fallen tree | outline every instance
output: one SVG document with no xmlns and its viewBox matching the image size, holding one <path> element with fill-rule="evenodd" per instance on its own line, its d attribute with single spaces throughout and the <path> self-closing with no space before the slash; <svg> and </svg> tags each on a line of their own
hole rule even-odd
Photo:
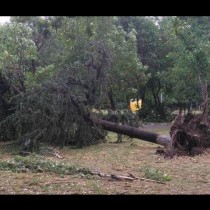
<svg viewBox="0 0 210 210">
<path fill-rule="evenodd" d="M 167 156 L 172 157 L 175 155 L 192 155 L 201 154 L 204 150 L 206 148 L 210 146 L 210 129 L 209 125 L 204 123 L 203 118 L 203 114 L 199 115 L 194 115 L 196 114 L 189 113 L 185 116 L 180 112 L 174 121 L 171 126 L 170 132 L 170 136 L 160 135 L 161 134 L 151 132 L 125 125 L 119 125 L 119 124 L 100 119 L 94 119 L 94 122 L 105 130 L 129 136 L 129 137 L 157 144 L 165 146 L 165 149 L 158 150 L 158 152 L 163 153 Z"/>
<path fill-rule="evenodd" d="M 22 152 L 31 152 L 39 150 L 39 143 L 42 142 L 63 146 L 71 145 L 77 147 L 82 147 L 94 144 L 99 143 L 105 138 L 107 131 L 111 131 L 120 134 L 126 135 L 132 138 L 136 138 L 145 141 L 165 146 L 165 154 L 172 157 L 179 152 L 192 155 L 196 148 L 202 150 L 210 145 L 210 127 L 208 121 L 208 97 L 207 86 L 205 82 L 201 82 L 202 86 L 203 100 L 203 112 L 200 116 L 189 113 L 185 116 L 180 112 L 171 127 L 170 133 L 170 137 L 151 132 L 145 131 L 142 129 L 126 125 L 122 125 L 104 120 L 102 115 L 93 113 L 92 108 L 88 99 L 88 88 L 83 81 L 79 81 L 70 75 L 78 73 L 78 69 L 63 70 L 56 75 L 50 80 L 45 81 L 41 86 L 36 86 L 26 91 L 25 93 L 19 94 L 11 98 L 12 110 L 11 114 L 4 120 L 0 122 L 1 139 L 9 140 L 16 140 L 22 143 Z M 63 78 L 61 75 L 66 75 L 68 71 L 68 77 Z"/>
<path fill-rule="evenodd" d="M 128 136 L 132 138 L 135 138 L 149 142 L 154 143 L 165 146 L 168 146 L 170 142 L 170 138 L 166 136 L 151 132 L 147 131 L 145 131 L 139 128 L 135 128 L 130 126 L 125 125 L 121 125 L 104 120 L 100 119 L 94 119 L 94 122 L 98 125 L 100 125 L 103 129 L 117 133 L 123 134 Z"/>
</svg>

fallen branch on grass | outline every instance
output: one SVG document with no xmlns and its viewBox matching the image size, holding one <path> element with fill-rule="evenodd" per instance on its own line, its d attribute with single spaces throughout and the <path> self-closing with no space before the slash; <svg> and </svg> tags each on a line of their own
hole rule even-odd
<svg viewBox="0 0 210 210">
<path fill-rule="evenodd" d="M 128 172 L 129 176 L 124 176 L 112 174 L 110 175 L 105 174 L 99 171 L 96 171 L 92 172 L 94 171 L 90 172 L 94 175 L 97 175 L 101 177 L 114 179 L 120 181 L 126 180 L 131 181 L 135 180 L 148 181 L 157 183 L 162 184 L 167 184 L 164 182 L 158 181 L 150 179 L 143 178 L 137 177 L 136 178 L 133 174 L 129 173 Z"/>
<path fill-rule="evenodd" d="M 128 172 L 129 176 L 124 176 L 120 175 L 112 174 L 111 175 L 105 174 L 99 171 L 91 171 L 90 173 L 93 175 L 97 175 L 101 177 L 111 179 L 111 180 L 113 179 L 119 181 L 127 180 L 130 181 L 137 180 L 153 182 L 160 184 L 167 184 L 164 182 L 158 181 L 150 179 L 143 178 L 137 177 L 136 177 L 130 173 L 129 174 Z M 43 185 L 59 184 L 60 183 L 69 183 L 73 181 L 71 180 L 52 180 L 54 181 L 47 182 Z"/>
<path fill-rule="evenodd" d="M 162 184 L 167 184 L 164 182 L 158 181 L 150 179 L 142 178 L 133 176 L 131 173 L 128 173 L 130 177 L 141 180 L 142 181 L 148 181 Z"/>
<path fill-rule="evenodd" d="M 99 171 L 91 171 L 92 176 L 93 175 L 97 175 L 101 177 L 106 178 L 113 179 L 121 181 L 123 180 L 127 180 L 132 181 L 136 179 L 136 178 L 125 176 L 118 175 L 112 174 L 111 175 L 105 174 Z"/>
</svg>

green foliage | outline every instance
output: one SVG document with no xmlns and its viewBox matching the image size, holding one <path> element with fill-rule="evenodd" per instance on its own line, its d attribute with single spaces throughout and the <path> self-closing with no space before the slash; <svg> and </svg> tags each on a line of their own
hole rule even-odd
<svg viewBox="0 0 210 210">
<path fill-rule="evenodd" d="M 189 16 L 185 18 L 179 17 L 174 17 L 169 19 L 165 19 L 164 22 L 163 27 L 166 27 L 164 32 L 166 37 L 168 35 L 168 43 L 172 46 L 171 51 L 166 57 L 171 60 L 173 64 L 168 72 L 165 73 L 166 89 L 166 94 L 169 95 L 169 101 L 174 98 L 177 102 L 184 103 L 190 103 L 193 101 L 198 101 L 202 104 L 201 99 L 202 94 L 201 94 L 199 78 L 200 76 L 201 81 L 205 81 L 209 83 L 209 67 L 210 62 L 209 57 L 209 28 L 210 30 L 209 18 L 204 16 L 200 17 L 191 17 Z"/>
<path fill-rule="evenodd" d="M 94 85 L 100 86 L 98 94 L 98 99 L 96 105 L 98 107 L 106 108 L 109 104 L 108 103 L 107 93 L 111 90 L 116 103 L 127 103 L 126 99 L 127 95 L 132 94 L 132 89 L 133 87 L 137 89 L 144 81 L 146 79 L 144 73 L 146 68 L 141 63 L 137 53 L 136 38 L 136 33 L 134 29 L 127 33 L 121 27 L 116 25 L 116 17 L 77 17 L 72 19 L 64 18 L 63 25 L 58 32 L 58 38 L 65 47 L 64 52 L 60 57 L 62 66 L 65 67 L 70 62 L 76 65 L 82 65 L 84 62 L 90 75 L 96 71 L 101 75 L 103 79 L 98 81 L 97 84 L 91 84 Z"/>
<path fill-rule="evenodd" d="M 107 109 L 120 110 L 129 108 L 129 99 L 134 98 L 142 98 L 143 106 L 139 113 L 142 119 L 155 121 L 168 120 L 168 107 L 174 103 L 185 104 L 201 101 L 201 94 L 198 80 L 198 76 L 210 85 L 209 34 L 210 26 L 208 17 L 203 16 L 199 17 L 139 17 L 135 16 L 121 17 L 105 17 L 90 16 L 86 17 L 76 16 L 72 17 L 66 16 L 61 17 L 55 16 L 13 16 L 10 23 L 0 26 L 0 70 L 2 81 L 8 84 L 8 90 L 0 94 L 1 120 L 0 126 L 1 136 L 4 139 L 24 141 L 31 138 L 34 142 L 44 141 L 62 145 L 72 144 L 79 146 L 85 146 L 96 142 L 105 135 L 88 120 L 94 107 L 98 109 Z M 165 98 L 163 104 L 160 100 L 161 92 Z"/>
<path fill-rule="evenodd" d="M 4 98 L 5 106 L 2 108 L 7 107 L 7 111 L 3 111 L 6 116 L 10 113 L 9 109 L 11 108 L 11 104 L 9 102 L 10 97 L 26 90 L 25 83 L 25 75 L 27 71 L 30 71 L 31 65 L 31 60 L 37 60 L 37 52 L 35 44 L 32 40 L 32 30 L 27 26 L 21 23 L 8 23 L 0 27 L 0 72 L 2 76 L 9 85 L 9 91 L 5 94 Z"/>
<path fill-rule="evenodd" d="M 133 127 L 137 127 L 137 128 L 141 126 L 141 123 L 139 117 L 137 113 L 133 113 L 129 110 L 119 110 L 121 111 L 117 110 L 119 111 L 112 112 L 105 115 L 103 115 L 103 119 L 116 123 L 119 123 L 124 125 L 128 125 Z"/>
<path fill-rule="evenodd" d="M 110 71 L 108 73 L 108 78 L 110 85 L 110 87 L 117 102 L 124 102 L 126 105 L 126 97 L 128 96 L 132 97 L 137 95 L 138 89 L 145 83 L 146 79 L 145 73 L 147 69 L 141 62 L 138 56 L 137 49 L 137 45 L 136 32 L 134 28 L 130 32 L 126 33 L 121 26 L 117 26 L 114 30 L 111 38 L 109 42 L 111 48 L 112 56 L 112 63 L 110 67 Z"/>
<path fill-rule="evenodd" d="M 171 181 L 172 178 L 170 178 L 172 177 L 168 175 L 159 171 L 158 169 L 152 168 L 146 168 L 145 172 L 145 176 L 146 178 L 158 181 Z"/>
<path fill-rule="evenodd" d="M 26 87 L 29 88 L 34 86 L 38 84 L 40 84 L 44 81 L 48 80 L 52 77 L 56 70 L 54 65 L 53 64 L 43 67 L 38 67 L 36 71 L 36 74 L 35 74 L 31 72 L 26 72 Z"/>
<path fill-rule="evenodd" d="M 70 75 L 77 74 L 78 69 L 68 69 L 70 70 L 61 71 L 51 80 L 46 81 L 40 86 L 35 86 L 29 90 L 24 94 L 20 94 L 12 98 L 12 103 L 15 104 L 15 111 L 8 118 L 1 122 L 2 134 L 3 137 L 24 142 L 29 139 L 36 145 L 39 142 L 48 142 L 52 144 L 62 145 L 69 145 L 69 144 L 80 147 L 100 142 L 104 137 L 106 133 L 102 131 L 99 127 L 95 126 L 90 119 L 90 109 L 85 105 L 86 101 L 86 90 L 83 83 Z M 14 129 L 14 136 L 11 136 L 12 128 Z M 64 73 L 63 77 L 60 76 Z"/>
<path fill-rule="evenodd" d="M 2 73 L 7 75 L 12 74 L 13 74 L 19 70 L 23 71 L 28 70 L 29 66 L 29 61 L 32 59 L 36 59 L 37 57 L 37 53 L 35 44 L 32 40 L 32 30 L 28 27 L 21 23 L 15 23 L 13 24 L 6 24 L 0 27 L 0 43 L 1 41 L 0 50 L 0 68 Z"/>
<path fill-rule="evenodd" d="M 138 112 L 139 118 L 143 120 L 145 122 L 170 122 L 173 118 L 173 117 L 170 112 L 170 111 L 165 104 L 162 103 L 160 106 L 158 106 L 151 104 L 151 102 L 149 103 L 145 103 L 143 107 Z"/>
<path fill-rule="evenodd" d="M 0 170 L 6 171 L 19 172 L 31 172 L 36 173 L 45 172 L 49 172 L 57 174 L 66 175 L 70 175 L 80 173 L 87 175 L 85 174 L 91 174 L 90 170 L 86 168 L 78 168 L 77 166 L 73 165 L 65 165 L 64 163 L 54 162 L 49 160 L 43 159 L 43 158 L 39 156 L 32 155 L 27 157 L 16 156 L 13 161 L 1 161 L 0 164 Z"/>
</svg>

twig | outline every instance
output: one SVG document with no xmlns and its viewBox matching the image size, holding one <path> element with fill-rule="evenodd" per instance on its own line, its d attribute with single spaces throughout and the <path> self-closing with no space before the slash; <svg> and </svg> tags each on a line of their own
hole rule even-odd
<svg viewBox="0 0 210 210">
<path fill-rule="evenodd" d="M 132 181 L 136 179 L 137 178 L 127 177 L 129 176 L 124 176 L 112 174 L 111 175 L 105 174 L 99 171 L 92 171 L 91 174 L 93 174 L 97 175 L 101 177 L 108 178 L 110 178 L 121 181 L 122 180 L 127 180 Z"/>
<path fill-rule="evenodd" d="M 99 171 L 91 171 L 90 173 L 93 175 L 97 175 L 101 177 L 110 178 L 112 176 L 108 175 L 107 175 Z"/>
<path fill-rule="evenodd" d="M 137 179 L 144 181 L 148 181 L 157 183 L 162 184 L 167 184 L 164 182 L 158 181 L 150 179 L 142 178 L 137 177 Z"/>
<path fill-rule="evenodd" d="M 63 159 L 64 157 L 58 154 L 58 153 L 54 148 L 52 153 L 51 151 L 51 155 L 55 156 L 56 158 Z"/>
<path fill-rule="evenodd" d="M 111 178 L 118 180 L 127 180 L 132 181 L 136 179 L 136 178 L 129 177 L 127 176 L 123 176 L 119 175 L 111 174 Z"/>
<path fill-rule="evenodd" d="M 59 155 L 58 153 L 54 152 L 55 157 L 60 158 L 58 159 L 63 159 L 64 157 Z"/>
<path fill-rule="evenodd" d="M 129 176 L 124 176 L 112 174 L 111 175 L 107 175 L 99 171 L 93 171 L 90 173 L 97 175 L 101 177 L 110 178 L 121 181 L 123 180 L 127 180 L 131 181 L 139 179 L 140 180 L 144 181 L 148 181 L 157 183 L 162 184 L 167 184 L 164 182 L 158 181 L 150 179 L 143 178 L 137 177 L 136 178 L 133 174 L 129 173 L 128 172 Z"/>
<path fill-rule="evenodd" d="M 129 173 L 128 173 L 130 177 L 135 178 L 133 179 L 138 179 L 144 181 L 148 181 L 157 183 L 162 184 L 167 184 L 164 182 L 158 181 L 150 179 L 143 178 L 137 177 L 136 178 L 133 174 Z"/>
<path fill-rule="evenodd" d="M 137 180 L 148 181 L 153 182 L 161 184 L 167 184 L 164 182 L 158 181 L 150 179 L 143 178 L 137 177 L 136 178 L 133 174 L 129 173 L 128 172 L 129 176 L 124 176 L 113 174 L 110 175 L 102 173 L 103 172 L 97 171 L 91 171 L 90 173 L 93 175 L 97 175 L 104 178 L 109 178 L 120 181 L 126 180 L 131 181 L 135 180 L 139 179 Z M 71 180 L 52 180 L 54 181 L 46 182 L 45 185 L 46 185 L 62 183 L 68 183 L 73 181 Z"/>
<path fill-rule="evenodd" d="M 128 172 L 129 176 L 133 178 L 137 179 L 134 175 Z"/>
</svg>

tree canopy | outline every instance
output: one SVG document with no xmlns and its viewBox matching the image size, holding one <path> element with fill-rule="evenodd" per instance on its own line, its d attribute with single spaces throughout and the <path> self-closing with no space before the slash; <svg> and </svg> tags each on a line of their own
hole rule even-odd
<svg viewBox="0 0 210 210">
<path fill-rule="evenodd" d="M 105 138 L 106 132 L 89 120 L 99 114 L 95 110 L 111 110 L 117 113 L 129 111 L 129 99 L 142 99 L 142 108 L 136 114 L 143 120 L 167 120 L 173 110 L 174 105 L 181 107 L 186 106 L 199 105 L 206 96 L 202 95 L 210 82 L 209 59 L 210 26 L 209 17 L 203 16 L 196 17 L 186 16 L 157 17 L 135 16 L 90 16 L 86 17 L 76 16 L 12 16 L 10 22 L 0 26 L 0 120 L 1 140 L 17 140 L 23 142 L 30 138 L 33 143 L 43 141 L 63 145 L 87 146 Z"/>
</svg>

